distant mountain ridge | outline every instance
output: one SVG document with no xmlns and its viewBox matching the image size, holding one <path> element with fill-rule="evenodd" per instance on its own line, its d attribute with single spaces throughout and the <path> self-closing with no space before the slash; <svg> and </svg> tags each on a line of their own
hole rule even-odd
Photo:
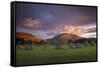
<svg viewBox="0 0 100 68">
<path fill-rule="evenodd" d="M 56 39 L 69 40 L 73 40 L 74 38 L 74 40 L 82 38 L 82 37 L 75 35 L 67 33 L 64 33 L 60 34 L 54 37 Z"/>
<path fill-rule="evenodd" d="M 23 39 L 25 41 L 31 41 L 35 42 L 33 41 L 40 43 L 40 42 L 43 43 L 55 44 L 55 43 L 59 44 L 60 43 L 66 43 L 64 44 L 69 43 L 73 43 L 71 42 L 78 43 L 84 43 L 86 41 L 90 42 L 94 41 L 96 44 L 96 38 L 85 38 L 75 35 L 67 33 L 63 33 L 55 36 L 53 38 L 47 39 L 43 39 L 35 35 L 23 32 L 16 32 L 16 38 Z"/>
<path fill-rule="evenodd" d="M 74 41 L 82 38 L 82 37 L 75 35 L 67 33 L 63 33 L 58 35 L 57 35 L 54 37 L 50 39 L 48 39 L 46 40 L 50 43 L 56 43 L 54 42 L 63 43 L 69 43 L 70 41 Z"/>
</svg>

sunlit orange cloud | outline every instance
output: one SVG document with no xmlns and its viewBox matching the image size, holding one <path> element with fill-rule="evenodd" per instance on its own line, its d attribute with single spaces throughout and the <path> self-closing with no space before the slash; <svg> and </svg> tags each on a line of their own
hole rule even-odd
<svg viewBox="0 0 100 68">
<path fill-rule="evenodd" d="M 24 19 L 22 22 L 22 26 L 23 26 L 27 28 L 40 28 L 42 26 L 39 20 L 35 20 L 31 18 L 27 18 L 29 19 Z"/>
<path fill-rule="evenodd" d="M 81 35 L 86 31 L 83 27 L 75 26 L 71 25 L 68 25 L 64 26 L 64 31 L 62 32 L 67 33 L 68 33 L 80 36 Z"/>
</svg>

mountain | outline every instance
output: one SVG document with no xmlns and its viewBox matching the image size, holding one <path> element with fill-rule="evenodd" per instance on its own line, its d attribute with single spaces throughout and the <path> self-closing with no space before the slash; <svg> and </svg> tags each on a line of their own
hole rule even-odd
<svg viewBox="0 0 100 68">
<path fill-rule="evenodd" d="M 77 40 L 82 38 L 83 37 L 79 37 L 79 36 L 67 33 L 63 33 L 61 34 L 60 34 L 50 39 L 48 39 L 46 40 L 50 43 L 56 43 L 54 42 L 61 43 L 68 43 L 68 42 Z"/>
<path fill-rule="evenodd" d="M 32 41 L 40 41 L 41 40 L 38 36 L 27 33 L 23 32 L 16 32 L 16 38 L 20 38 L 26 40 L 27 41 L 31 40 Z"/>
<path fill-rule="evenodd" d="M 82 38 L 80 37 L 79 36 L 67 33 L 63 33 L 61 34 L 60 34 L 54 37 L 55 39 L 59 39 L 60 41 L 60 39 L 63 40 L 74 40 Z"/>
</svg>

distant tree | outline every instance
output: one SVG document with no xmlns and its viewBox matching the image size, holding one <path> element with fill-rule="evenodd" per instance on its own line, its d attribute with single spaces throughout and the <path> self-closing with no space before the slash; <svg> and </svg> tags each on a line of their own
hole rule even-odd
<svg viewBox="0 0 100 68">
<path fill-rule="evenodd" d="M 53 44 L 54 44 L 56 49 L 62 49 L 63 47 L 62 48 L 62 43 L 60 41 L 56 40 L 54 40 Z"/>
<path fill-rule="evenodd" d="M 90 46 L 90 43 L 87 39 L 84 43 L 86 44 L 83 46 Z"/>
<path fill-rule="evenodd" d="M 91 44 L 91 46 L 95 46 L 96 45 L 95 41 L 92 41 Z"/>
<path fill-rule="evenodd" d="M 24 39 L 20 38 L 16 38 L 16 44 L 19 45 L 23 45 L 24 43 Z"/>
<path fill-rule="evenodd" d="M 33 48 L 33 41 L 31 40 L 24 40 L 24 45 L 25 49 L 29 50 Z"/>
<path fill-rule="evenodd" d="M 71 42 L 70 41 L 69 48 L 76 48 L 75 44 Z"/>
</svg>

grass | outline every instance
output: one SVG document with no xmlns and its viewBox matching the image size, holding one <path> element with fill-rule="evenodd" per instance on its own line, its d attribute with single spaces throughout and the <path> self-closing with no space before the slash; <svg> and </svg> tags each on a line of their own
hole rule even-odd
<svg viewBox="0 0 100 68">
<path fill-rule="evenodd" d="M 36 48 L 32 49 L 33 50 L 18 49 L 17 50 L 16 57 L 17 55 L 16 60 L 16 64 L 19 65 L 29 65 L 33 64 L 31 65 L 35 64 L 33 65 L 38 64 L 43 64 L 58 63 L 62 63 L 77 62 L 81 62 L 92 61 L 96 61 L 96 47 L 94 46 L 87 47 L 77 48 L 68 48 L 66 45 L 64 48 L 60 49 L 55 49 L 55 47 L 54 46 L 50 46 L 47 48 L 40 47 Z"/>
</svg>

